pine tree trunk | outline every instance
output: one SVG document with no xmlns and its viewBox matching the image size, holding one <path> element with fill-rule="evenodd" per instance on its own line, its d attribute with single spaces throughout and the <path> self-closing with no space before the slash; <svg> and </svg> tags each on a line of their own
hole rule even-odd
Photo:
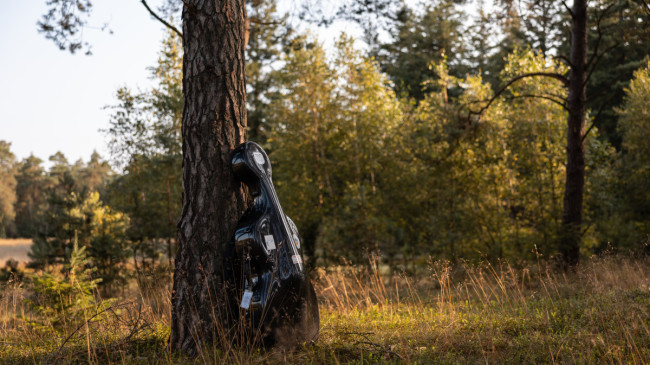
<svg viewBox="0 0 650 365">
<path fill-rule="evenodd" d="M 238 220 L 246 208 L 247 198 L 241 184 L 235 181 L 231 168 L 231 151 L 245 140 L 246 122 L 246 97 L 244 73 L 245 4 L 243 0 L 185 0 L 183 11 L 183 38 L 184 50 L 183 73 L 183 91 L 185 100 L 182 120 L 183 184 L 182 212 L 178 227 L 178 248 L 176 257 L 172 299 L 172 315 L 170 348 L 195 355 L 203 343 L 211 343 L 224 338 L 222 330 L 227 322 L 223 286 L 223 249 L 231 237 Z"/>
<path fill-rule="evenodd" d="M 574 0 L 572 11 L 572 21 L 570 59 L 571 64 L 568 93 L 568 107 L 569 111 L 568 120 L 566 177 L 562 229 L 559 244 L 559 249 L 564 265 L 570 267 L 575 266 L 579 260 L 585 177 L 585 147 L 583 139 L 585 132 L 586 91 L 587 59 L 587 0 Z"/>
</svg>

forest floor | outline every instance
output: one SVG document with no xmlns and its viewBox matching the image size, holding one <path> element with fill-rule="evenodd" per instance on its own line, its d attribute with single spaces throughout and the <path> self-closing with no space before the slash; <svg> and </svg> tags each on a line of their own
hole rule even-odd
<svg viewBox="0 0 650 365">
<path fill-rule="evenodd" d="M 57 331 L 53 327 L 34 325 L 40 321 L 27 309 L 25 299 L 30 297 L 22 284 L 7 284 L 0 294 L 0 363 L 119 363 L 123 364 L 182 363 L 212 364 L 289 363 L 322 364 L 414 363 L 425 364 L 615 363 L 650 364 L 650 258 L 609 257 L 584 259 L 576 272 L 564 273 L 543 262 L 521 267 L 508 264 L 450 265 L 445 262 L 432 262 L 416 275 L 382 275 L 375 264 L 359 267 L 337 267 L 329 270 L 319 269 L 314 274 L 320 306 L 321 330 L 318 342 L 293 351 L 205 347 L 198 357 L 186 358 L 166 350 L 170 322 L 169 289 L 158 280 L 140 280 L 135 291 L 112 303 L 108 315 L 66 332 Z"/>
</svg>

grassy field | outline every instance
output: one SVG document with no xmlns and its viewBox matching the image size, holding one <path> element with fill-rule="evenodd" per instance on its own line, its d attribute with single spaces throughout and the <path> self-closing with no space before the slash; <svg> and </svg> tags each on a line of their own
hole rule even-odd
<svg viewBox="0 0 650 365">
<path fill-rule="evenodd" d="M 12 259 L 23 263 L 29 260 L 27 253 L 29 252 L 32 241 L 31 239 L 0 239 L 0 267 L 3 267 L 8 259 Z"/>
<path fill-rule="evenodd" d="M 575 273 L 565 273 L 543 263 L 520 267 L 507 264 L 458 265 L 453 267 L 444 262 L 432 262 L 416 275 L 382 275 L 375 265 L 363 267 L 340 267 L 316 272 L 321 314 L 321 335 L 317 343 L 289 352 L 206 347 L 197 358 L 189 359 L 165 349 L 169 331 L 169 289 L 164 285 L 153 286 L 141 279 L 139 288 L 113 304 L 103 320 L 90 322 L 74 331 L 59 333 L 50 328 L 39 328 L 29 323 L 37 318 L 27 308 L 24 301 L 29 295 L 21 285 L 7 285 L 0 301 L 0 363 L 125 363 L 132 364 L 167 363 L 244 363 L 367 364 L 372 363 L 501 364 L 539 363 L 644 364 L 650 362 L 650 260 L 612 257 L 585 259 Z"/>
</svg>

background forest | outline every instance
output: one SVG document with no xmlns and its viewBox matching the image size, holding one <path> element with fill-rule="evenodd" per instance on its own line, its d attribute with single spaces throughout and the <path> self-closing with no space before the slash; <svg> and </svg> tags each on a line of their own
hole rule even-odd
<svg viewBox="0 0 650 365">
<path fill-rule="evenodd" d="M 328 48 L 313 34 L 296 31 L 272 0 L 250 3 L 249 16 L 254 20 L 246 52 L 247 66 L 249 139 L 264 145 L 274 163 L 274 180 L 286 211 L 297 224 L 305 243 L 305 252 L 311 265 L 364 261 L 375 252 L 392 265 L 416 264 L 430 257 L 450 259 L 531 259 L 540 254 L 552 258 L 557 252 L 557 237 L 561 220 L 566 158 L 566 89 L 557 79 L 540 77 L 516 79 L 518 75 L 534 73 L 567 73 L 568 42 L 567 11 L 559 3 L 542 1 L 499 2 L 494 4 L 441 1 L 411 6 L 392 1 L 372 15 L 364 8 L 342 8 L 334 15 L 319 15 L 319 22 L 357 22 L 366 37 L 357 41 L 344 34 Z M 156 87 L 146 91 L 120 88 L 110 108 L 113 116 L 104 131 L 112 154 L 105 159 L 95 153 L 88 162 L 69 163 L 60 152 L 50 157 L 51 167 L 46 171 L 37 156 L 16 161 L 8 142 L 1 143 L 0 236 L 34 238 L 31 264 L 37 267 L 67 261 L 76 235 L 110 283 L 129 258 L 136 269 L 171 264 L 180 208 L 181 180 L 182 49 L 178 35 L 170 30 L 160 49 L 158 63 L 149 68 Z M 650 173 L 648 123 L 650 32 L 648 7 L 635 1 L 594 2 L 597 23 L 590 28 L 589 45 L 596 56 L 588 81 L 588 134 L 586 138 L 586 185 L 581 252 L 587 255 L 613 249 L 642 253 L 648 250 L 650 196 L 646 185 Z M 306 4 L 303 19 L 312 21 L 319 8 Z M 171 19 L 179 10 L 172 6 L 161 10 Z"/>
<path fill-rule="evenodd" d="M 568 86 L 561 81 L 571 70 L 570 9 L 560 0 L 440 0 L 419 3 L 384 0 L 342 2 L 333 11 L 309 0 L 287 13 L 276 0 L 248 1 L 250 25 L 246 55 L 248 139 L 263 145 L 273 163 L 273 180 L 285 213 L 297 224 L 321 308 L 321 337 L 318 344 L 292 354 L 255 352 L 235 347 L 203 349 L 202 362 L 381 363 L 385 361 L 471 363 L 642 362 L 650 360 L 650 264 L 650 34 L 650 6 L 643 0 L 590 0 L 585 151 L 586 170 L 579 266 L 567 271 L 559 269 L 567 154 Z M 167 350 L 171 319 L 171 286 L 182 194 L 181 122 L 183 111 L 182 41 L 176 30 L 168 28 L 156 62 L 149 69 L 154 86 L 149 89 L 118 88 L 106 107 L 112 114 L 103 131 L 111 154 L 72 163 L 60 152 L 50 157 L 48 164 L 33 155 L 18 161 L 8 141 L 0 141 L 0 238 L 23 238 L 32 240 L 27 267 L 10 259 L 0 270 L 0 361 L 23 363 L 85 360 L 99 363 L 180 362 L 184 356 Z M 179 29 L 180 2 L 169 0 L 157 12 Z M 335 40 L 319 39 L 318 30 L 347 28 Z"/>
</svg>

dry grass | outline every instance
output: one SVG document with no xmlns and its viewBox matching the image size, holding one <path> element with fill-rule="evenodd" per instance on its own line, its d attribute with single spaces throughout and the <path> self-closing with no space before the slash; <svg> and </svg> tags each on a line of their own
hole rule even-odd
<svg viewBox="0 0 650 365">
<path fill-rule="evenodd" d="M 416 278 L 394 278 L 392 286 L 377 277 L 360 278 L 361 274 L 352 270 L 343 270 L 332 273 L 322 273 L 326 287 L 320 290 L 325 301 L 322 346 L 330 345 L 334 348 L 346 348 L 351 355 L 359 348 L 385 358 L 397 357 L 409 362 L 468 363 L 646 363 L 650 360 L 650 268 L 648 260 L 635 261 L 614 257 L 603 259 L 592 259 L 573 274 L 565 274 L 541 265 L 520 269 L 507 264 L 493 266 L 487 263 L 478 267 L 467 266 L 453 268 L 442 261 L 430 264 L 430 275 Z"/>
<path fill-rule="evenodd" d="M 583 363 L 644 364 L 650 362 L 650 260 L 612 257 L 587 259 L 575 273 L 558 272 L 544 262 L 520 268 L 506 263 L 452 266 L 445 262 L 432 262 L 417 275 L 382 276 L 376 262 L 364 267 L 338 267 L 316 272 L 321 312 L 321 335 L 317 344 L 291 352 L 223 350 L 209 347 L 194 360 L 166 352 L 165 346 L 169 331 L 169 292 L 167 286 L 151 285 L 156 280 L 141 280 L 138 289 L 116 304 L 107 320 L 85 326 L 74 333 L 57 337 L 31 328 L 23 318 L 30 318 L 22 299 L 28 294 L 22 287 L 7 287 L 0 301 L 0 362 L 13 363 L 270 363 L 445 363 Z"/>
</svg>

